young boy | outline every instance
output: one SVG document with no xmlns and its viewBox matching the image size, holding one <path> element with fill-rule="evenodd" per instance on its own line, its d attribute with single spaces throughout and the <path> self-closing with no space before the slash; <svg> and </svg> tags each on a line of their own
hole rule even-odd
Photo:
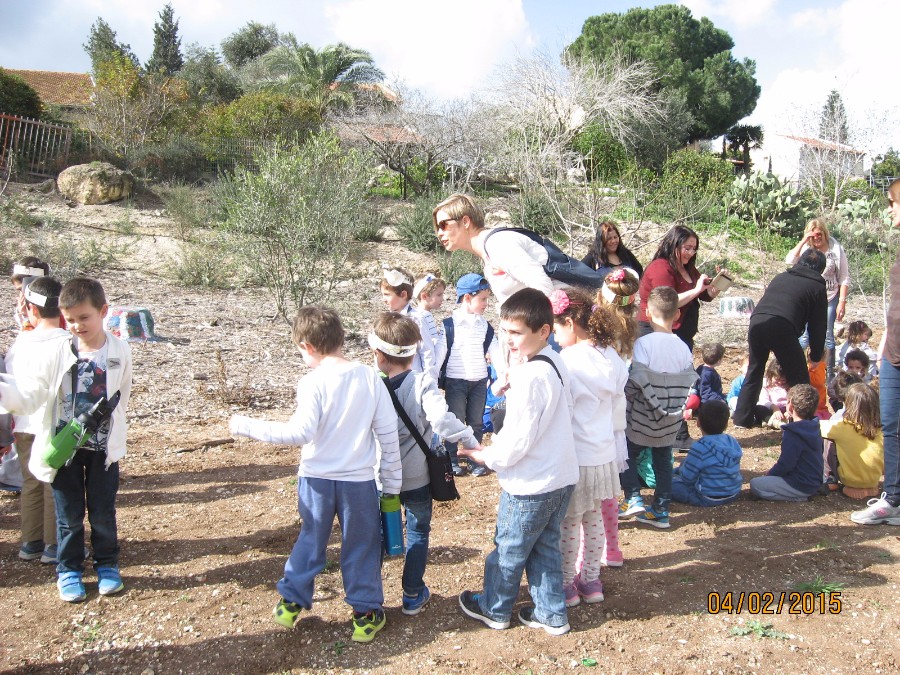
<svg viewBox="0 0 900 675">
<path fill-rule="evenodd" d="M 118 567 L 119 547 L 117 532 L 115 501 L 119 483 L 119 461 L 125 456 L 127 424 L 125 415 L 132 383 L 130 348 L 128 344 L 102 329 L 108 306 L 102 285 L 94 279 L 79 277 L 67 282 L 60 293 L 59 304 L 72 336 L 62 335 L 54 331 L 16 354 L 16 381 L 0 385 L 0 403 L 16 415 L 30 415 L 44 407 L 44 413 L 32 447 L 29 470 L 39 480 L 51 483 L 56 507 L 58 542 L 57 586 L 62 600 L 77 603 L 87 598 L 82 578 L 85 554 L 83 521 L 86 507 L 91 529 L 91 546 L 100 595 L 119 593 L 124 587 Z M 52 438 L 72 419 L 88 411 L 101 399 L 112 399 L 117 391 L 121 397 L 110 415 L 64 467 L 57 471 L 48 466 L 43 455 Z"/>
<path fill-rule="evenodd" d="M 17 298 L 17 304 L 14 318 L 19 329 L 27 331 L 35 327 L 28 320 L 25 309 L 25 300 L 22 291 L 26 281 L 36 277 L 50 276 L 50 265 L 34 256 L 27 256 L 22 258 L 14 264 L 13 271 L 10 278 L 13 285 L 18 293 Z"/>
<path fill-rule="evenodd" d="M 694 442 L 681 466 L 674 473 L 672 481 L 672 500 L 697 506 L 716 506 L 726 504 L 736 500 L 740 492 L 743 479 L 739 469 L 743 451 L 735 438 L 725 433 L 730 416 L 729 406 L 723 401 L 714 400 L 701 405 L 698 412 L 698 422 L 704 437 Z"/>
<path fill-rule="evenodd" d="M 703 363 L 696 369 L 699 379 L 698 389 L 701 405 L 711 401 L 718 401 L 725 402 L 726 398 L 723 392 L 721 378 L 715 368 L 721 363 L 725 353 L 725 347 L 720 343 L 710 343 L 702 345 L 701 352 Z"/>
<path fill-rule="evenodd" d="M 443 324 L 435 320 L 432 313 L 440 309 L 444 299 L 444 295 L 447 285 L 444 280 L 432 273 L 427 273 L 416 281 L 413 291 L 413 295 L 416 308 L 425 315 L 427 325 L 434 347 L 436 364 L 442 364 L 446 356 L 446 342 Z"/>
<path fill-rule="evenodd" d="M 45 564 L 57 564 L 57 547 L 56 514 L 50 483 L 38 480 L 28 467 L 36 434 L 40 434 L 46 403 L 29 416 L 17 416 L 15 420 L 15 444 L 20 457 L 23 479 L 20 501 L 22 542 L 18 555 L 21 560 L 39 560 Z M 68 339 L 69 333 L 59 327 L 61 312 L 59 308 L 59 298 L 62 286 L 56 279 L 44 275 L 31 280 L 23 289 L 25 319 L 34 330 L 21 331 L 5 357 L 6 371 L 17 377 L 26 377 L 31 364 L 18 357 L 21 353 L 41 344 L 60 338 Z"/>
<path fill-rule="evenodd" d="M 625 391 L 627 402 L 627 419 L 626 436 L 629 459 L 628 466 L 621 476 L 624 499 L 619 508 L 619 519 L 636 516 L 637 521 L 664 529 L 669 527 L 669 503 L 671 499 L 672 469 L 672 445 L 683 421 L 683 413 L 690 388 L 697 380 L 690 349 L 672 330 L 673 323 L 678 314 L 678 293 L 671 287 L 658 287 L 652 290 L 648 298 L 647 310 L 653 332 L 638 339 L 635 343 L 633 361 Z M 656 482 L 654 504 L 645 508 L 640 492 L 640 479 L 637 471 L 638 459 L 641 451 L 651 447 L 653 469 Z"/>
<path fill-rule="evenodd" d="M 819 422 L 815 415 L 818 405 L 818 393 L 810 384 L 801 384 L 791 387 L 788 393 L 787 414 L 792 421 L 783 425 L 781 453 L 777 462 L 769 471 L 767 475 L 750 479 L 750 492 L 762 500 L 804 502 L 817 492 L 822 484 L 824 467 L 823 454 L 823 440 L 821 436 Z"/>
<path fill-rule="evenodd" d="M 485 355 L 489 353 L 492 363 L 502 368 L 503 363 L 502 356 L 493 328 L 483 317 L 490 294 L 490 288 L 484 277 L 478 274 L 465 274 L 456 284 L 457 303 L 459 307 L 442 323 L 447 340 L 447 355 L 441 366 L 441 377 L 448 407 L 460 420 L 474 428 L 476 441 L 481 442 L 483 431 L 483 415 L 487 393 L 488 371 Z M 456 476 L 466 475 L 466 469 L 458 463 L 457 444 L 445 438 L 445 444 Z M 474 476 L 484 476 L 491 472 L 487 468 L 472 461 L 470 467 Z"/>
<path fill-rule="evenodd" d="M 467 615 L 494 629 L 508 628 L 523 573 L 527 568 L 529 589 L 534 603 L 521 609 L 518 614 L 519 622 L 533 628 L 542 628 L 551 635 L 561 635 L 569 631 L 561 567 L 560 530 L 579 471 L 571 424 L 572 404 L 565 364 L 547 343 L 553 324 L 552 306 L 544 293 L 534 289 L 523 289 L 511 295 L 501 307 L 501 326 L 505 333 L 513 362 L 524 361 L 508 371 L 507 411 L 504 427 L 493 438 L 493 444 L 482 450 L 459 450 L 460 455 L 469 456 L 495 471 L 502 489 L 495 531 L 495 549 L 486 557 L 482 592 L 464 591 L 459 597 L 460 608 Z"/>
<path fill-rule="evenodd" d="M 387 310 L 399 313 L 410 318 L 419 326 L 421 336 L 431 336 L 438 329 L 429 327 L 428 320 L 423 312 L 412 305 L 413 293 L 413 276 L 401 268 L 388 268 L 384 270 L 380 286 L 383 303 Z M 435 347 L 432 339 L 421 339 L 411 369 L 416 372 L 425 372 L 436 381 L 438 380 L 440 363 L 435 359 Z M 428 313 L 433 326 L 433 317 Z"/>
<path fill-rule="evenodd" d="M 420 336 L 419 329 L 411 319 L 392 312 L 385 312 L 376 317 L 369 343 L 373 350 L 377 367 L 386 377 L 386 384 L 390 387 L 422 438 L 429 442 L 435 433 L 469 448 L 480 448 L 473 430 L 459 421 L 449 409 L 435 382 L 421 373 L 413 373 L 410 368 Z M 407 615 L 417 615 L 430 599 L 430 591 L 423 581 L 426 568 L 432 515 L 432 503 L 429 473 L 425 455 L 412 433 L 400 418 L 397 423 L 402 467 L 402 483 L 400 498 L 406 512 L 407 547 L 402 578 L 402 612 Z"/>
<path fill-rule="evenodd" d="M 371 368 L 346 360 L 342 352 L 345 331 L 335 310 L 311 304 L 300 309 L 293 323 L 292 337 L 311 372 L 300 379 L 297 388 L 297 410 L 288 422 L 271 422 L 233 415 L 230 422 L 231 433 L 283 445 L 303 446 L 298 473 L 298 508 L 303 524 L 277 587 L 282 597 L 273 610 L 275 622 L 289 628 L 295 625 L 302 609 L 311 610 L 315 576 L 325 568 L 326 549 L 336 514 L 342 530 L 341 559 L 346 602 L 353 608 L 353 641 L 370 642 L 385 624 L 380 560 L 382 551 L 379 500 L 374 468 L 379 461 L 383 494 L 396 496 L 401 490 L 402 477 L 397 435 L 397 417 L 384 384 Z M 376 438 L 381 450 L 379 458 Z"/>
<path fill-rule="evenodd" d="M 740 374 L 732 380 L 729 391 L 726 397 L 727 403 L 732 414 L 736 408 L 739 395 L 744 383 L 749 363 L 749 355 L 746 353 L 742 359 L 741 365 Z"/>
<path fill-rule="evenodd" d="M 870 365 L 870 358 L 862 349 L 853 349 L 846 352 L 844 359 L 844 370 L 861 378 L 863 382 L 869 382 L 873 379 L 869 371 Z"/>
</svg>

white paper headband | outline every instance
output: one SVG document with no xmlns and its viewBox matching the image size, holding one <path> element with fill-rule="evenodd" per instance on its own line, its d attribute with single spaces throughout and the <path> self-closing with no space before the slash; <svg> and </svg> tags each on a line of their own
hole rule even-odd
<svg viewBox="0 0 900 675">
<path fill-rule="evenodd" d="M 437 278 L 435 275 L 429 273 L 419 280 L 414 287 L 413 292 L 413 298 L 417 298 L 421 293 L 427 284 L 433 281 Z"/>
<path fill-rule="evenodd" d="M 413 345 L 403 346 L 393 345 L 381 339 L 374 332 L 369 334 L 368 339 L 369 346 L 391 356 L 403 358 L 411 357 L 415 355 L 418 347 L 418 343 Z"/>
<path fill-rule="evenodd" d="M 45 308 L 52 308 L 58 306 L 58 297 L 49 297 L 31 290 L 30 285 L 26 285 L 23 290 L 23 294 L 26 300 L 30 303 Z"/>
<path fill-rule="evenodd" d="M 13 275 L 16 276 L 37 276 L 35 277 L 45 276 L 46 272 L 42 268 L 28 267 L 23 265 L 15 264 L 13 270 Z"/>
<path fill-rule="evenodd" d="M 413 280 L 411 279 L 405 274 L 395 269 L 385 267 L 383 272 L 385 280 L 394 288 L 403 284 L 413 284 Z"/>
</svg>

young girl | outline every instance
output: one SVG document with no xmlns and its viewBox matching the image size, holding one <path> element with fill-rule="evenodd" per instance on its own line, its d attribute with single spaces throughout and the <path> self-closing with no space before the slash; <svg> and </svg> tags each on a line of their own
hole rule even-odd
<svg viewBox="0 0 900 675">
<path fill-rule="evenodd" d="M 621 491 L 613 432 L 613 411 L 615 399 L 624 397 L 624 389 L 628 376 L 627 366 L 611 345 L 616 342 L 619 322 L 605 306 L 593 310 L 593 299 L 578 290 L 556 290 L 551 296 L 554 314 L 554 332 L 562 349 L 561 356 L 569 371 L 573 401 L 573 432 L 580 469 L 580 476 L 562 524 L 560 545 L 563 559 L 563 580 L 567 607 L 576 606 L 583 598 L 588 604 L 603 601 L 603 587 L 600 578 L 600 570 L 606 536 L 602 516 L 602 500 L 616 498 Z M 580 573 L 576 567 L 582 535 L 584 540 L 583 558 Z"/>
<path fill-rule="evenodd" d="M 759 423 L 777 429 L 788 420 L 785 416 L 787 401 L 787 381 L 777 360 L 773 357 L 769 361 L 766 367 L 764 378 L 764 384 L 756 408 L 756 414 Z"/>
<path fill-rule="evenodd" d="M 821 422 L 822 438 L 833 440 L 836 451 L 836 474 L 843 487 L 844 496 L 855 499 L 863 499 L 879 495 L 878 484 L 884 470 L 884 446 L 881 428 L 879 394 L 871 387 L 863 383 L 850 385 L 846 393 L 843 417 L 836 422 Z"/>
<path fill-rule="evenodd" d="M 425 322 L 434 345 L 435 361 L 440 368 L 447 355 L 447 348 L 445 334 L 442 321 L 435 319 L 432 314 L 439 309 L 443 303 L 445 290 L 447 286 L 446 282 L 435 274 L 429 272 L 420 277 L 415 283 L 413 291 L 414 305 L 425 317 Z"/>
<path fill-rule="evenodd" d="M 847 327 L 847 340 L 841 345 L 836 359 L 838 363 L 844 363 L 847 352 L 854 349 L 862 350 L 869 358 L 870 365 L 868 371 L 870 378 L 878 376 L 878 359 L 875 351 L 869 346 L 868 341 L 872 336 L 872 331 L 868 325 L 863 321 L 853 321 Z"/>
<path fill-rule="evenodd" d="M 606 278 L 604 284 L 596 299 L 597 304 L 611 309 L 619 325 L 614 346 L 619 356 L 629 364 L 633 351 L 633 347 L 637 337 L 637 325 L 635 314 L 639 305 L 639 277 L 630 269 L 621 269 L 611 272 Z M 615 498 L 603 499 L 601 507 L 605 532 L 605 550 L 602 563 L 611 567 L 621 567 L 624 563 L 624 558 L 618 543 L 618 494 Z M 626 420 L 626 402 L 624 396 L 615 398 L 613 414 L 613 433 L 616 446 L 616 455 L 617 467 L 620 473 L 626 468 L 628 454 L 625 434 Z"/>
</svg>

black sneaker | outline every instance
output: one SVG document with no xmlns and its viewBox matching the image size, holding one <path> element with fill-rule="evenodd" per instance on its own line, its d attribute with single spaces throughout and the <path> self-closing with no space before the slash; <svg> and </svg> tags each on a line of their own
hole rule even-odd
<svg viewBox="0 0 900 675">
<path fill-rule="evenodd" d="M 551 626 L 538 621 L 534 616 L 534 606 L 526 606 L 521 609 L 518 614 L 518 619 L 522 624 L 531 628 L 538 628 L 542 629 L 549 634 L 555 636 L 560 636 L 570 632 L 570 626 L 568 622 L 561 626 Z"/>
<path fill-rule="evenodd" d="M 466 590 L 461 593 L 459 597 L 459 604 L 463 612 L 470 617 L 480 621 L 490 628 L 497 630 L 505 629 L 509 627 L 509 621 L 497 621 L 492 619 L 484 614 L 479 605 L 479 594 Z"/>
</svg>

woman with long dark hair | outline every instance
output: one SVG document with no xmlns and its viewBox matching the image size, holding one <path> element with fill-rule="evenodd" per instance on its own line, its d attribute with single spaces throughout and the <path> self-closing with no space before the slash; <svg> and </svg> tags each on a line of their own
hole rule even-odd
<svg viewBox="0 0 900 675">
<path fill-rule="evenodd" d="M 593 269 L 622 267 L 626 267 L 635 271 L 639 277 L 643 274 L 643 268 L 635 256 L 622 242 L 620 233 L 616 225 L 610 221 L 605 221 L 597 227 L 594 240 L 587 255 L 581 260 Z"/>
</svg>

